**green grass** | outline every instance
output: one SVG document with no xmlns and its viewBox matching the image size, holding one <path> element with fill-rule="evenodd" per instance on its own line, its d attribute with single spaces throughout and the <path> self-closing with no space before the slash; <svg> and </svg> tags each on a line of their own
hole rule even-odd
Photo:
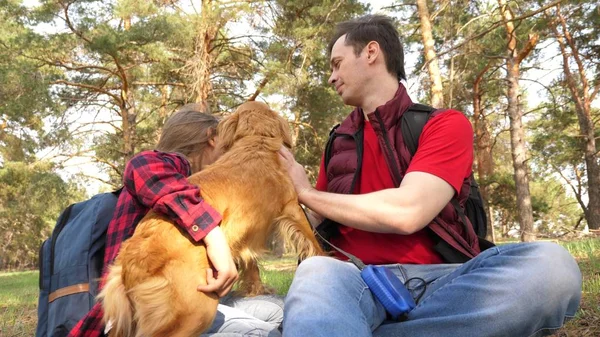
<svg viewBox="0 0 600 337">
<path fill-rule="evenodd" d="M 600 337 L 600 238 L 588 239 L 573 242 L 560 242 L 577 259 L 583 275 L 583 297 L 581 307 L 575 318 L 568 323 L 554 336 L 561 337 Z M 34 336 L 37 317 L 38 275 L 36 271 L 0 273 L 0 336 L 5 337 Z M 264 282 L 276 289 L 278 294 L 284 295 L 289 288 L 297 262 L 294 257 L 286 256 L 282 258 L 268 258 L 262 262 L 262 271 L 261 275 Z"/>
<path fill-rule="evenodd" d="M 23 272 L 0 273 L 0 336 L 10 337 L 23 336 L 34 337 L 37 319 L 37 303 L 39 287 L 38 286 L 38 271 L 27 271 Z"/>
<path fill-rule="evenodd" d="M 267 284 L 276 289 L 276 293 L 283 296 L 286 294 L 291 284 L 293 277 L 293 272 L 289 271 L 279 271 L 265 270 L 261 273 L 261 277 L 264 283 Z"/>
<path fill-rule="evenodd" d="M 577 337 L 581 336 L 588 337 L 596 337 L 600 336 L 600 239 L 588 239 L 575 242 L 567 242 L 562 244 L 577 260 L 583 276 L 583 290 L 582 301 L 580 309 L 573 320 L 568 323 L 557 335 L 561 337 Z"/>
<path fill-rule="evenodd" d="M 292 256 L 285 256 L 281 258 L 268 257 L 261 262 L 261 278 L 264 283 L 267 284 L 276 289 L 278 295 L 282 295 L 286 294 L 291 284 L 296 266 L 297 266 L 297 259 Z"/>
</svg>

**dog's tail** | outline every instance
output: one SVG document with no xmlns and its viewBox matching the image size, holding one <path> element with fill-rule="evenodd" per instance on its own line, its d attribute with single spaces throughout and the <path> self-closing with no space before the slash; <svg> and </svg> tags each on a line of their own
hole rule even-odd
<svg viewBox="0 0 600 337">
<path fill-rule="evenodd" d="M 109 272 L 106 285 L 98 296 L 102 303 L 104 314 L 103 321 L 111 328 L 109 337 L 136 337 L 161 335 L 161 331 L 172 325 L 176 318 L 169 305 L 163 305 L 171 300 L 173 295 L 169 288 L 169 281 L 161 277 L 152 277 L 137 285 L 127 291 L 122 280 L 122 266 L 113 264 Z M 130 299 L 129 294 L 135 299 L 135 305 Z"/>
<path fill-rule="evenodd" d="M 178 330 L 175 326 L 177 319 L 177 313 L 169 303 L 174 300 L 176 296 L 170 287 L 170 283 L 165 277 L 152 277 L 132 288 L 131 293 L 136 300 L 137 308 L 136 315 L 139 319 L 136 337 L 153 336 L 167 336 L 171 335 L 170 329 Z"/>
<path fill-rule="evenodd" d="M 295 203 L 289 203 L 284 210 L 284 214 L 275 220 L 277 229 L 284 242 L 292 248 L 301 260 L 308 257 L 320 255 L 325 255 L 313 232 L 312 228 L 299 204 Z"/>
<path fill-rule="evenodd" d="M 112 265 L 109 271 L 106 284 L 98 296 L 98 298 L 101 302 L 104 313 L 103 320 L 106 325 L 111 327 L 110 337 L 123 337 L 132 336 L 134 329 L 134 316 L 133 307 L 126 292 L 122 279 L 122 267 L 119 265 Z"/>
</svg>

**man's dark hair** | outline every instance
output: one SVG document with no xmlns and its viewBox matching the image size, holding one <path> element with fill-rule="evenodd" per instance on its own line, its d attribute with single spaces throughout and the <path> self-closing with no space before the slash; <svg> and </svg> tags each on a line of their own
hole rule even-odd
<svg viewBox="0 0 600 337">
<path fill-rule="evenodd" d="M 367 15 L 354 19 L 338 23 L 334 34 L 328 45 L 328 52 L 330 56 L 334 44 L 341 36 L 346 35 L 345 40 L 345 44 L 353 47 L 355 53 L 357 57 L 367 44 L 372 41 L 376 41 L 380 46 L 383 52 L 387 70 L 392 74 L 396 74 L 399 80 L 402 79 L 406 80 L 406 76 L 404 68 L 404 59 L 403 48 L 396 28 L 391 18 L 383 15 Z"/>
</svg>

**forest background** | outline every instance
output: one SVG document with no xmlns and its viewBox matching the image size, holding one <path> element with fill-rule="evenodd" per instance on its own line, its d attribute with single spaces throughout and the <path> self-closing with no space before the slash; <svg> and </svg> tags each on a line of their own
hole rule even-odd
<svg viewBox="0 0 600 337">
<path fill-rule="evenodd" d="M 70 203 L 119 187 L 125 162 L 137 152 L 154 147 L 165 119 L 185 103 L 207 101 L 214 112 L 224 116 L 247 99 L 263 100 L 290 120 L 295 154 L 314 180 L 329 129 L 350 112 L 327 82 L 329 67 L 326 45 L 336 22 L 376 11 L 394 17 L 405 45 L 410 95 L 419 102 L 461 110 L 471 119 L 475 133 L 475 172 L 487 205 L 489 239 L 516 238 L 525 241 L 548 238 L 574 239 L 594 235 L 600 227 L 600 166 L 597 149 L 600 79 L 600 4 L 590 0 L 525 1 L 401 0 L 381 2 L 348 0 L 188 1 L 164 0 L 48 0 L 40 1 L 0 0 L 0 270 L 35 268 L 40 241 L 48 237 L 61 210 Z"/>
</svg>

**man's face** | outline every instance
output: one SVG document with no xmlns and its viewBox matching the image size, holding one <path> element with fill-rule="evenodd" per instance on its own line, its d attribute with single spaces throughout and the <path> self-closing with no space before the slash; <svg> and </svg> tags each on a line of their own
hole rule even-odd
<svg viewBox="0 0 600 337">
<path fill-rule="evenodd" d="M 362 88 L 364 84 L 364 76 L 366 76 L 367 67 L 366 54 L 363 50 L 359 56 L 356 55 L 352 46 L 345 44 L 346 35 L 342 35 L 334 44 L 331 52 L 330 63 L 332 73 L 329 78 L 328 83 L 333 85 L 337 92 L 342 98 L 345 104 L 353 106 L 361 106 L 362 102 Z"/>
</svg>

